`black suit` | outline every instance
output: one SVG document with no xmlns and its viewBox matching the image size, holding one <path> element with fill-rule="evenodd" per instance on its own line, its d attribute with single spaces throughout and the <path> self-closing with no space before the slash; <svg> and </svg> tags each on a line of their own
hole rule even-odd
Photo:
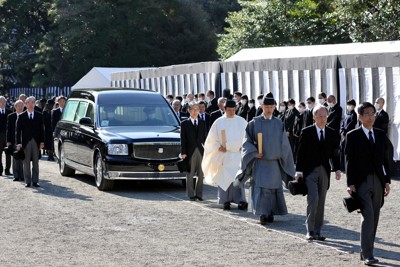
<svg viewBox="0 0 400 267">
<path fill-rule="evenodd" d="M 363 258 L 373 258 L 373 253 L 374 243 L 381 207 L 383 204 L 383 197 L 386 183 L 390 183 L 390 174 L 389 159 L 388 155 L 391 154 L 389 150 L 390 147 L 385 134 L 381 129 L 373 128 L 374 143 L 370 142 L 362 127 L 360 127 L 347 134 L 346 152 L 347 182 L 348 186 L 355 185 L 356 192 L 361 204 L 361 213 L 363 218 L 361 225 L 361 251 Z"/>
<path fill-rule="evenodd" d="M 55 126 L 56 128 L 57 122 L 61 119 L 62 113 L 60 106 L 59 108 L 52 110 L 51 117 L 51 124 L 52 130 L 54 133 Z"/>
<path fill-rule="evenodd" d="M 197 119 L 197 126 L 194 126 L 190 118 L 181 123 L 181 154 L 186 154 L 190 167 L 190 172 L 187 173 L 186 180 L 186 189 L 188 197 L 192 198 L 196 196 L 202 198 L 203 181 L 204 177 L 201 165 L 202 159 L 204 152 L 203 146 L 205 142 L 207 136 L 208 130 L 206 124 L 206 122 L 200 119 Z M 196 173 L 198 178 L 194 189 L 194 183 L 193 178 Z"/>
<path fill-rule="evenodd" d="M 382 109 L 381 111 L 377 111 L 376 116 L 375 122 L 373 126 L 374 127 L 383 130 L 387 136 L 388 130 L 389 120 L 389 116 L 387 112 L 386 112 Z"/>
<path fill-rule="evenodd" d="M 5 145 L 6 147 L 7 135 L 7 119 L 8 115 L 12 113 L 10 109 L 5 108 L 4 113 L 0 114 L 0 174 L 1 176 L 3 171 L 2 156 L 3 152 Z M 11 165 L 11 157 L 10 155 L 6 155 L 6 169 L 5 167 L 6 172 L 9 172 Z"/>
<path fill-rule="evenodd" d="M 315 125 L 303 129 L 300 136 L 297 158 L 296 170 L 303 173 L 304 180 L 308 190 L 307 201 L 307 217 L 306 221 L 307 231 L 310 235 L 320 234 L 324 219 L 324 212 L 326 195 L 330 184 L 330 172 L 331 170 L 330 161 L 332 161 L 334 171 L 339 170 L 339 141 L 338 134 L 332 129 L 325 126 L 323 140 L 321 141 Z"/>
<path fill-rule="evenodd" d="M 244 106 L 243 103 L 239 108 L 237 112 L 237 115 L 240 116 L 246 120 L 247 120 L 247 115 L 250 109 L 248 105 L 248 104 L 247 102 Z"/>
<path fill-rule="evenodd" d="M 306 122 L 304 126 L 306 126 L 304 127 L 310 126 L 314 124 L 313 113 L 313 109 L 309 110 L 306 110 Z"/>
<path fill-rule="evenodd" d="M 324 168 L 329 178 L 331 170 L 330 159 L 332 160 L 333 167 L 333 171 L 336 171 L 340 169 L 339 158 L 339 139 L 336 132 L 332 129 L 328 127 L 325 127 L 325 141 L 322 145 L 319 141 L 319 138 L 315 125 L 306 127 L 302 130 L 299 141 L 299 147 L 297 157 L 297 161 L 296 170 L 303 172 L 304 177 L 308 176 L 317 166 L 322 165 Z"/>
<path fill-rule="evenodd" d="M 348 111 L 341 125 L 340 134 L 345 137 L 346 137 L 347 133 L 354 129 L 356 129 L 355 128 L 357 124 L 357 116 L 356 112 L 353 110 L 349 112 Z M 340 144 L 340 157 L 341 171 L 345 173 L 345 153 L 346 139 L 342 137 Z"/>
<path fill-rule="evenodd" d="M 204 120 L 206 124 L 207 130 L 207 132 L 210 128 L 210 120 L 211 122 L 210 114 L 206 113 L 202 114 L 202 115 L 199 113 L 198 117 L 202 120 Z M 201 116 L 204 118 L 200 118 Z"/>
<path fill-rule="evenodd" d="M 16 134 L 15 136 L 16 130 L 16 124 L 18 117 L 17 112 L 12 112 L 14 113 L 9 114 L 7 120 L 7 142 L 12 144 L 13 146 L 16 144 L 15 140 Z M 13 158 L 13 175 L 15 180 L 24 180 L 23 171 L 23 160 Z"/>
<path fill-rule="evenodd" d="M 253 107 L 249 109 L 247 116 L 246 121 L 250 122 L 256 115 L 256 109 L 253 105 Z"/>
<path fill-rule="evenodd" d="M 339 133 L 343 110 L 342 109 L 338 103 L 336 103 L 333 107 L 329 109 L 329 114 L 327 120 L 327 126 L 333 129 L 338 133 Z"/>
<path fill-rule="evenodd" d="M 16 143 L 21 144 L 23 149 L 25 153 L 24 166 L 24 178 L 26 184 L 34 183 L 38 183 L 39 179 L 39 164 L 40 144 L 44 142 L 44 137 L 43 120 L 42 113 L 34 111 L 33 115 L 33 119 L 30 119 L 28 115 L 28 111 L 25 111 L 18 116 L 16 127 Z M 32 173 L 30 166 L 32 160 Z"/>
<path fill-rule="evenodd" d="M 220 117 L 223 115 L 223 111 L 219 109 L 220 110 L 217 110 L 211 113 L 210 116 L 210 122 L 209 126 L 211 129 L 212 124 Z"/>
<path fill-rule="evenodd" d="M 215 111 L 219 109 L 218 104 L 218 102 L 217 98 L 213 98 L 212 100 L 208 102 L 206 110 L 207 113 L 210 114 Z"/>
<path fill-rule="evenodd" d="M 181 111 L 177 113 L 176 113 L 181 123 L 184 119 L 185 121 L 190 115 L 187 113 L 181 112 Z"/>
</svg>

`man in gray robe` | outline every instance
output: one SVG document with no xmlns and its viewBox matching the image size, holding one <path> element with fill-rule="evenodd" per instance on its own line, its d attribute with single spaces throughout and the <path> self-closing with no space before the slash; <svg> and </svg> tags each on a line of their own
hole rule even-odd
<svg viewBox="0 0 400 267">
<path fill-rule="evenodd" d="M 275 215 L 284 215 L 288 213 L 283 193 L 282 180 L 287 181 L 295 174 L 294 162 L 291 149 L 283 123 L 278 119 L 273 116 L 276 104 L 274 98 L 265 97 L 261 106 L 263 110 L 263 115 L 256 117 L 247 126 L 242 152 L 241 170 L 238 173 L 235 184 L 244 183 L 246 177 L 251 177 L 251 200 L 253 213 L 260 216 L 260 222 L 263 226 L 268 222 L 273 222 Z M 262 144 L 262 151 L 258 150 L 258 143 Z M 260 143 L 258 139 L 259 133 L 263 134 Z"/>
</svg>

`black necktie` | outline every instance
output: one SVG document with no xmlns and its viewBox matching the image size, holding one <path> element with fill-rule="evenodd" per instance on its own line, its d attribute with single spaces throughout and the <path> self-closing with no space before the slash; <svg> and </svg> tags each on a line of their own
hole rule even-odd
<svg viewBox="0 0 400 267">
<path fill-rule="evenodd" d="M 374 142 L 373 135 L 372 131 L 369 131 L 369 141 L 373 146 Z"/>
<path fill-rule="evenodd" d="M 324 140 L 323 130 L 320 130 L 320 142 L 323 142 Z"/>
<path fill-rule="evenodd" d="M 30 115 L 30 118 L 32 121 L 33 117 L 32 112 Z"/>
<path fill-rule="evenodd" d="M 197 127 L 197 120 L 194 120 L 194 126 Z"/>
</svg>

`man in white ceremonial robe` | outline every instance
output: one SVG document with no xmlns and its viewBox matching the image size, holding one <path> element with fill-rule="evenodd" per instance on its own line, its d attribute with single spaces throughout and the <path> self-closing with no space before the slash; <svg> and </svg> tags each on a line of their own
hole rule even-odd
<svg viewBox="0 0 400 267">
<path fill-rule="evenodd" d="M 243 210 L 247 210 L 248 204 L 246 201 L 245 192 L 243 184 L 237 187 L 232 186 L 232 182 L 235 180 L 236 174 L 239 169 L 241 158 L 241 150 L 247 124 L 246 120 L 239 116 L 235 115 L 236 107 L 236 103 L 229 99 L 225 104 L 225 114 L 214 122 L 210 129 L 209 134 L 205 142 L 204 151 L 204 155 L 202 163 L 202 167 L 205 177 L 205 181 L 210 184 L 218 184 L 218 203 L 223 205 L 224 210 L 229 210 L 232 202 L 238 204 L 238 209 Z"/>
</svg>

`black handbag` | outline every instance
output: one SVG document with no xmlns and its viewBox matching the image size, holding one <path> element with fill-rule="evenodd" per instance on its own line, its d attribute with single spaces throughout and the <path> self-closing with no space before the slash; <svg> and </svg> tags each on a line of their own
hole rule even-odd
<svg viewBox="0 0 400 267">
<path fill-rule="evenodd" d="M 177 163 L 178 170 L 182 173 L 185 172 L 189 172 L 190 170 L 190 166 L 189 161 L 186 157 L 185 159 L 182 159 L 179 161 Z"/>
<path fill-rule="evenodd" d="M 294 195 L 300 195 L 300 194 L 304 196 L 307 195 L 308 191 L 307 187 L 303 179 L 299 178 L 301 179 L 289 181 L 288 184 L 288 188 L 291 194 Z"/>
<path fill-rule="evenodd" d="M 343 199 L 343 203 L 347 211 L 350 213 L 356 210 L 361 209 L 361 202 L 360 202 L 357 194 L 353 192 L 351 195 L 352 196 L 344 197 Z"/>
</svg>

